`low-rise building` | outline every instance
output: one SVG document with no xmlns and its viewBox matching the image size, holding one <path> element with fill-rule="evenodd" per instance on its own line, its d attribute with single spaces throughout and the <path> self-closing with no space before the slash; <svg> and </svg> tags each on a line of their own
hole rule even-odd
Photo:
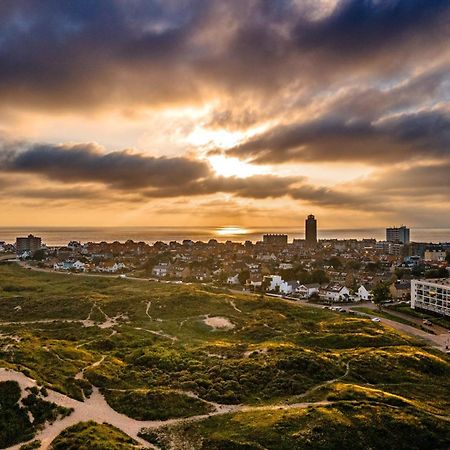
<svg viewBox="0 0 450 450">
<path fill-rule="evenodd" d="M 450 281 L 447 279 L 435 279 L 431 280 L 411 280 L 411 309 L 422 309 L 446 316 L 450 316 Z"/>
<path fill-rule="evenodd" d="M 411 280 L 398 280 L 393 283 L 392 283 L 390 287 L 390 291 L 391 295 L 394 300 L 409 300 L 411 295 Z"/>
<path fill-rule="evenodd" d="M 358 289 L 356 293 L 356 296 L 358 300 L 363 301 L 368 301 L 371 297 L 370 291 L 367 290 L 364 285 L 361 285 Z"/>
</svg>

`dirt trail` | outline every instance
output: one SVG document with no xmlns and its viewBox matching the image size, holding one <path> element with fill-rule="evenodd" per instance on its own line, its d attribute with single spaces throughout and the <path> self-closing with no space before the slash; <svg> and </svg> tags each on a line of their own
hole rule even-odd
<svg viewBox="0 0 450 450">
<path fill-rule="evenodd" d="M 304 408 L 329 404 L 330 402 L 303 403 L 260 406 L 226 405 L 206 401 L 216 410 L 208 414 L 194 416 L 187 418 L 170 419 L 163 421 L 139 421 L 128 417 L 115 411 L 108 404 L 98 388 L 94 387 L 91 396 L 83 402 L 71 398 L 65 395 L 49 389 L 47 400 L 68 408 L 73 408 L 73 413 L 69 416 L 48 426 L 37 434 L 35 438 L 41 440 L 41 449 L 46 450 L 53 440 L 66 428 L 82 421 L 92 420 L 99 423 L 108 423 L 118 428 L 137 441 L 140 445 L 150 448 L 158 448 L 139 438 L 138 433 L 143 428 L 154 429 L 164 426 L 202 420 L 212 416 L 227 414 L 239 411 L 250 411 L 283 409 Z M 10 380 L 17 381 L 23 390 L 28 387 L 36 386 L 36 381 L 19 372 L 6 369 L 0 369 L 0 382 Z M 85 369 L 101 364 L 104 358 L 83 369 L 76 377 L 83 378 Z M 184 394 L 201 400 L 196 394 L 182 391 Z M 8 450 L 18 450 L 23 443 L 8 448 Z"/>
</svg>

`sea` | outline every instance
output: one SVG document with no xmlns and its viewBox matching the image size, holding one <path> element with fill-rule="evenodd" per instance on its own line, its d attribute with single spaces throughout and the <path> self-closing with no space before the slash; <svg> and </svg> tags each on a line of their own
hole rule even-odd
<svg viewBox="0 0 450 450">
<path fill-rule="evenodd" d="M 82 242 L 98 242 L 103 241 L 110 242 L 114 241 L 125 242 L 126 240 L 141 241 L 151 244 L 157 241 L 167 242 L 172 241 L 182 241 L 186 239 L 206 242 L 211 239 L 215 239 L 220 242 L 224 242 L 230 240 L 234 242 L 244 242 L 248 240 L 255 242 L 261 240 L 264 233 L 281 233 L 289 235 L 289 241 L 295 238 L 304 239 L 304 232 L 302 228 L 288 227 L 253 227 L 225 226 L 223 227 L 0 227 L 0 241 L 14 244 L 16 237 L 31 234 L 41 237 L 43 242 L 49 246 L 67 245 L 69 241 L 74 240 Z M 318 239 L 354 239 L 373 238 L 382 241 L 385 237 L 385 228 L 367 228 L 363 229 L 318 229 Z M 432 243 L 450 242 L 450 228 L 411 228 L 411 241 Z"/>
</svg>

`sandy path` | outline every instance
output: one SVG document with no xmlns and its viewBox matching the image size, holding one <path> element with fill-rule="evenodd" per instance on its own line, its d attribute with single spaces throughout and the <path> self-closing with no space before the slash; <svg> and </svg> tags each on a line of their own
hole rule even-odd
<svg viewBox="0 0 450 450">
<path fill-rule="evenodd" d="M 238 308 L 233 300 L 230 300 L 229 302 L 230 304 L 237 312 L 242 313 L 242 312 L 243 311 Z"/>
<path fill-rule="evenodd" d="M 230 321 L 224 317 L 207 317 L 207 318 L 203 320 L 205 324 L 209 326 L 214 329 L 227 330 L 233 329 L 236 326 Z"/>
<path fill-rule="evenodd" d="M 52 441 L 66 428 L 82 421 L 92 420 L 99 423 L 108 423 L 116 427 L 134 439 L 142 446 L 152 448 L 157 448 L 137 436 L 141 428 L 154 429 L 164 426 L 194 421 L 203 420 L 211 416 L 220 415 L 241 411 L 247 412 L 251 411 L 302 408 L 325 405 L 332 402 L 303 403 L 260 406 L 224 405 L 211 402 L 206 402 L 216 409 L 208 414 L 194 416 L 187 418 L 170 419 L 163 421 L 138 421 L 117 412 L 110 407 L 97 387 L 94 387 L 91 397 L 82 402 L 47 388 L 48 394 L 47 400 L 68 408 L 73 408 L 73 413 L 69 416 L 48 426 L 37 434 L 35 438 L 41 440 L 41 449 L 48 449 Z M 23 390 L 28 387 L 36 386 L 35 380 L 27 377 L 22 373 L 6 369 L 0 369 L 0 382 L 10 380 L 17 381 Z M 8 450 L 18 450 L 23 443 L 8 448 Z M 199 398 L 195 393 L 185 393 L 192 397 Z M 100 365 L 101 360 L 92 365 Z M 79 376 L 83 377 L 83 370 Z"/>
</svg>

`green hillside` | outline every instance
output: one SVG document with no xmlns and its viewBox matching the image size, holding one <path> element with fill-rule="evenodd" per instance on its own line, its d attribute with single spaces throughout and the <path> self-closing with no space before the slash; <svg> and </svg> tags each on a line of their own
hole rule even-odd
<svg viewBox="0 0 450 450">
<path fill-rule="evenodd" d="M 0 365 L 21 371 L 47 387 L 81 400 L 97 385 L 113 409 L 138 420 L 153 420 L 205 415 L 204 419 L 160 427 L 142 435 L 164 448 L 176 448 L 174 442 L 190 442 L 191 448 L 207 449 L 258 448 L 276 449 L 349 448 L 423 448 L 444 449 L 450 440 L 450 362 L 448 357 L 390 329 L 366 319 L 298 305 L 284 300 L 232 294 L 203 286 L 190 286 L 120 279 L 40 273 L 2 264 L 0 268 Z M 220 405 L 229 405 L 228 413 L 207 417 Z M 390 435 L 392 447 L 380 444 Z M 337 445 L 356 441 L 353 447 Z"/>
</svg>

